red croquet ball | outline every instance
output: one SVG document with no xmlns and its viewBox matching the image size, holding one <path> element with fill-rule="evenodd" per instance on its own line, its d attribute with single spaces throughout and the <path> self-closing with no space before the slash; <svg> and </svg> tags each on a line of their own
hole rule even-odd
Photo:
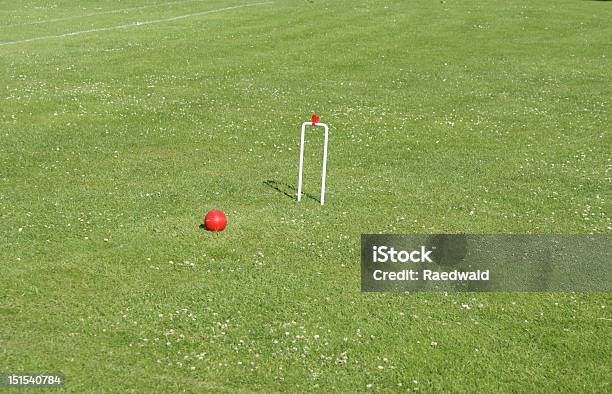
<svg viewBox="0 0 612 394">
<path fill-rule="evenodd" d="M 222 211 L 216 210 L 212 210 L 206 214 L 204 222 L 206 229 L 210 231 L 220 231 L 224 230 L 227 224 L 227 219 L 225 215 Z"/>
</svg>

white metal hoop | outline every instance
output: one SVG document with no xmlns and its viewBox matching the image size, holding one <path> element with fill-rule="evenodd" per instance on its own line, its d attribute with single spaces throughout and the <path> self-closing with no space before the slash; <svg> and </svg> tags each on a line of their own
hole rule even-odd
<svg viewBox="0 0 612 394">
<path fill-rule="evenodd" d="M 329 128 L 327 124 L 321 123 L 316 123 L 313 125 L 312 122 L 304 122 L 301 127 L 300 151 L 299 166 L 298 184 L 297 197 L 297 202 L 301 201 L 302 189 L 303 157 L 304 159 L 304 146 L 305 134 L 306 126 L 312 125 L 312 126 L 324 127 L 324 148 L 323 152 L 322 175 L 321 191 L 320 200 L 321 205 L 324 205 L 325 189 L 326 173 L 327 159 L 328 137 Z"/>
</svg>

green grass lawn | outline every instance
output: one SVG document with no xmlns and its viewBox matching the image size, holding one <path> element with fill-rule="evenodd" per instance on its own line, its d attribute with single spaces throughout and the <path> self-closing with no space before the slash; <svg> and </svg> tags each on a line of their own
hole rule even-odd
<svg viewBox="0 0 612 394">
<path fill-rule="evenodd" d="M 360 292 L 359 243 L 361 233 L 592 233 L 612 234 L 611 197 L 612 3 L 592 1 L 529 1 L 285 0 L 164 21 L 171 18 L 247 4 L 244 0 L 161 2 L 92 0 L 0 1 L 0 372 L 64 372 L 68 392 L 361 392 L 365 391 L 610 392 L 611 347 L 610 293 L 453 293 L 377 294 Z M 300 204 L 285 194 L 295 194 L 300 125 L 314 112 L 331 127 L 326 206 L 307 196 Z M 310 133 L 306 148 L 305 193 L 318 196 L 322 135 Z M 211 208 L 226 211 L 230 225 L 223 233 L 208 233 L 198 227 Z"/>
</svg>

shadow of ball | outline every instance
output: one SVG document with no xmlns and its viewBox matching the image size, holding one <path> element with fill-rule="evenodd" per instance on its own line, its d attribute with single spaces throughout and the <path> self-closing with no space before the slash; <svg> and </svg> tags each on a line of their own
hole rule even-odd
<svg viewBox="0 0 612 394">
<path fill-rule="evenodd" d="M 431 255 L 430 255 L 433 262 L 439 265 L 448 267 L 460 265 L 464 260 L 467 254 L 467 237 L 463 234 L 443 234 L 430 237 L 427 242 L 427 249 L 432 251 Z"/>
</svg>

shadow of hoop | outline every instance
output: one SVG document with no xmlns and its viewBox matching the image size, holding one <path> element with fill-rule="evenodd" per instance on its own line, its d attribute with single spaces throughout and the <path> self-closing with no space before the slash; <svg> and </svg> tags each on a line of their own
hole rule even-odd
<svg viewBox="0 0 612 394">
<path fill-rule="evenodd" d="M 293 186 L 289 185 L 285 183 L 274 180 L 268 180 L 261 182 L 265 185 L 290 198 L 297 201 L 297 189 Z M 306 192 L 302 192 L 302 195 L 320 203 L 320 199 Z"/>
</svg>

